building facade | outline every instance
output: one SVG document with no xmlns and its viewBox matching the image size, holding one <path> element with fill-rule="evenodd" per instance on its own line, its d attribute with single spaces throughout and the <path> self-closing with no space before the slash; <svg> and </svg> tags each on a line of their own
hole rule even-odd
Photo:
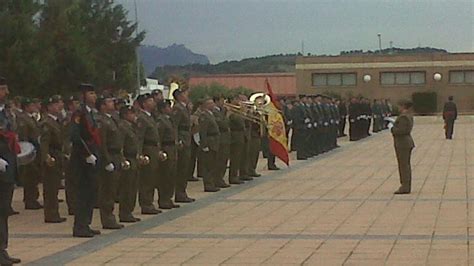
<svg viewBox="0 0 474 266">
<path fill-rule="evenodd" d="M 191 76 L 188 83 L 191 88 L 200 85 L 220 84 L 230 89 L 234 88 L 243 87 L 251 89 L 257 92 L 266 92 L 265 81 L 267 78 L 271 85 L 274 93 L 278 96 L 294 96 L 296 92 L 296 79 L 294 73 L 259 73 L 255 74 L 223 74 L 199 76 Z"/>
<path fill-rule="evenodd" d="M 474 110 L 474 53 L 422 53 L 420 54 L 392 55 L 380 55 L 376 54 L 335 56 L 317 56 L 299 57 L 296 61 L 296 82 L 297 94 L 335 93 L 345 97 L 361 95 L 368 98 L 375 99 L 388 98 L 395 102 L 401 99 L 410 99 L 414 92 L 436 92 L 438 96 L 438 111 L 449 96 L 454 96 L 460 110 L 465 111 Z"/>
</svg>

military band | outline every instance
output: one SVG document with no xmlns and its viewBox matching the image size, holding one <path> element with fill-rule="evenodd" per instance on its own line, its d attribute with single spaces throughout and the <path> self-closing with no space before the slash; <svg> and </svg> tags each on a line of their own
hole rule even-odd
<svg viewBox="0 0 474 266">
<path fill-rule="evenodd" d="M 186 89 L 176 89 L 172 94 L 174 101 L 165 100 L 161 91 L 139 95 L 131 105 L 107 92 L 97 96 L 95 87 L 90 84 L 80 84 L 79 89 L 80 97 L 73 96 L 65 100 L 59 95 L 47 97 L 39 107 L 37 100 L 26 98 L 17 99 L 17 105 L 8 105 L 6 99 L 8 92 L 6 80 L 1 78 L 0 85 L 0 264 L 6 264 L 19 261 L 10 257 L 6 251 L 8 242 L 8 217 L 13 211 L 11 207 L 14 184 L 20 181 L 23 186 L 25 209 L 43 209 L 45 223 L 61 223 L 67 220 L 60 215 L 58 192 L 64 178 L 68 215 L 74 215 L 73 236 L 90 238 L 102 232 L 90 228 L 94 207 L 98 205 L 102 229 L 117 230 L 123 228 L 123 223 L 133 223 L 141 221 L 132 214 L 138 204 L 143 215 L 157 215 L 164 209 L 180 208 L 179 203 L 191 203 L 195 200 L 189 196 L 187 190 L 187 181 L 196 181 L 195 173 L 202 177 L 203 191 L 211 193 L 250 181 L 259 176 L 257 165 L 261 151 L 267 159 L 267 170 L 279 170 L 269 146 L 269 135 L 266 125 L 268 116 L 259 105 L 265 102 L 264 96 L 250 101 L 246 95 L 233 94 L 229 97 L 219 96 L 200 99 L 193 108 Z M 358 140 L 370 135 L 369 130 L 372 126 L 374 133 L 385 129 L 384 118 L 390 115 L 390 108 L 385 101 L 375 100 L 371 106 L 368 99 L 352 98 L 349 105 L 342 101 L 323 95 L 300 95 L 298 99 L 284 99 L 280 101 L 287 136 L 292 136 L 290 145 L 298 160 L 304 160 L 325 153 L 338 147 L 338 138 L 346 135 L 344 131 L 348 116 L 350 140 Z M 31 143 L 37 153 L 37 158 L 26 164 L 16 167 L 18 149 L 15 134 L 19 136 L 20 141 Z M 38 186 L 42 182 L 44 206 L 40 204 Z"/>
</svg>

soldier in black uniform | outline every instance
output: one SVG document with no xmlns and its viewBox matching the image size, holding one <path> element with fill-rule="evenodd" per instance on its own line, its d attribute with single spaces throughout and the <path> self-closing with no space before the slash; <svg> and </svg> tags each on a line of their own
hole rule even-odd
<svg viewBox="0 0 474 266">
<path fill-rule="evenodd" d="M 445 103 L 443 110 L 443 117 L 445 124 L 445 137 L 450 140 L 452 139 L 454 131 L 454 127 L 455 119 L 456 121 L 458 115 L 457 108 L 456 104 L 454 103 L 454 99 L 453 95 L 448 97 L 448 102 Z"/>
<path fill-rule="evenodd" d="M 9 93 L 6 78 L 0 77 L 0 265 L 9 265 L 17 263 L 22 263 L 20 259 L 10 257 L 7 251 L 9 234 L 8 229 L 8 218 L 10 214 L 14 187 L 17 175 L 16 156 L 19 152 L 18 144 L 16 141 L 16 135 L 14 131 L 15 124 L 13 115 L 6 105 L 6 99 Z"/>
<path fill-rule="evenodd" d="M 92 221 L 93 210 L 97 197 L 97 166 L 99 151 L 99 147 L 101 142 L 98 130 L 97 113 L 95 106 L 97 98 L 95 91 L 94 86 L 89 84 L 81 84 L 79 87 L 83 94 L 83 103 L 72 117 L 71 134 L 72 149 L 71 152 L 71 166 L 77 187 L 76 204 L 74 208 L 74 213 L 75 217 L 73 231 L 73 237 L 92 237 L 101 233 L 100 231 L 91 229 L 90 225 Z"/>
<path fill-rule="evenodd" d="M 344 137 L 348 135 L 345 134 L 345 131 L 347 116 L 348 115 L 346 102 L 343 100 L 339 100 L 335 102 L 337 103 L 338 109 L 340 115 L 339 132 L 338 136 L 340 137 Z"/>
</svg>

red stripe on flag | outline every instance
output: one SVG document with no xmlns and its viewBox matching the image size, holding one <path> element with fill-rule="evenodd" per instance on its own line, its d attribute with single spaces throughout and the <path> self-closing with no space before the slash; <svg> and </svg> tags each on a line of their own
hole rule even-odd
<svg viewBox="0 0 474 266">
<path fill-rule="evenodd" d="M 269 146 L 272 153 L 273 154 L 281 160 L 288 166 L 289 166 L 289 157 L 288 152 L 284 146 L 282 144 L 271 137 L 269 137 Z"/>
</svg>

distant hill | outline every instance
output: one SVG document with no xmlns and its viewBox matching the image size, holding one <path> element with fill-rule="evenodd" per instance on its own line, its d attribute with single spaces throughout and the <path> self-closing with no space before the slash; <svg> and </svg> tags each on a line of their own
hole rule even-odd
<svg viewBox="0 0 474 266">
<path fill-rule="evenodd" d="M 168 80 L 169 77 L 181 77 L 186 79 L 193 75 L 222 74 L 234 74 L 257 73 L 293 72 L 295 69 L 295 64 L 296 54 L 289 54 L 285 55 L 281 54 L 254 58 L 249 58 L 238 61 L 226 61 L 216 64 L 193 64 L 182 66 L 165 66 L 157 67 L 151 76 L 159 79 L 160 80 Z"/>
<path fill-rule="evenodd" d="M 283 54 L 243 59 L 239 61 L 226 61 L 216 64 L 192 64 L 181 66 L 169 66 L 171 65 L 157 67 L 151 76 L 165 82 L 171 78 L 187 79 L 191 76 L 199 75 L 222 74 L 235 74 L 258 73 L 295 72 L 295 60 L 297 56 L 303 56 L 299 53 L 297 54 Z M 428 47 L 418 47 L 416 48 L 390 48 L 382 50 L 382 54 L 401 54 L 424 53 L 431 53 L 435 52 L 448 53 L 447 50 Z M 338 55 L 378 54 L 380 52 L 374 51 L 353 50 L 351 51 L 343 51 Z M 309 54 L 307 56 L 319 56 Z"/>
<path fill-rule="evenodd" d="M 167 66 L 165 65 L 175 66 L 179 66 L 191 64 L 209 64 L 209 60 L 206 55 L 197 54 L 193 52 L 182 44 L 174 44 L 165 48 L 161 48 L 156 46 L 140 46 L 139 51 L 141 61 L 144 66 L 147 75 L 149 75 L 154 71 L 156 67 Z"/>
</svg>

